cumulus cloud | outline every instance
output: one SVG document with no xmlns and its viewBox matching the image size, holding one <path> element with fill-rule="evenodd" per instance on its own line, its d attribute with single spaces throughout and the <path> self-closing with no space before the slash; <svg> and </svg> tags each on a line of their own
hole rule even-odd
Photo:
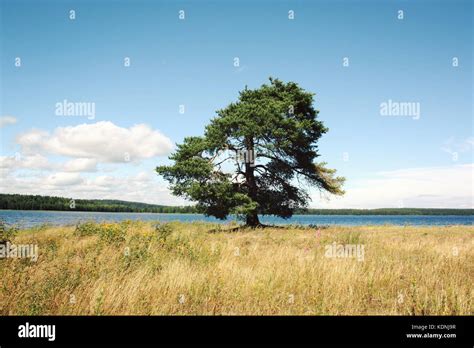
<svg viewBox="0 0 474 348">
<path fill-rule="evenodd" d="M 172 196 L 164 183 L 158 181 L 153 168 L 147 168 L 147 172 L 127 176 L 122 173 L 108 174 L 123 162 L 131 162 L 135 164 L 133 168 L 145 165 L 142 160 L 168 154 L 173 146 L 170 139 L 158 131 L 144 124 L 140 124 L 127 128 L 117 126 L 111 122 L 98 122 L 98 123 L 56 128 L 52 132 L 36 129 L 19 135 L 16 140 L 21 149 L 13 156 L 0 156 L 0 192 L 5 193 L 37 194 L 92 199 L 120 199 L 165 204 L 182 204 L 182 200 Z"/>
<path fill-rule="evenodd" d="M 474 164 L 470 164 L 441 167 L 406 169 L 376 173 L 372 179 L 351 182 L 349 177 L 346 187 L 346 194 L 342 197 L 334 197 L 327 201 L 321 200 L 318 195 L 314 193 L 312 206 L 320 208 L 367 208 L 400 207 L 449 208 L 474 208 L 473 200 L 474 194 L 473 183 Z"/>
<path fill-rule="evenodd" d="M 1 116 L 0 119 L 0 128 L 1 128 L 8 125 L 14 124 L 18 121 L 17 120 L 15 117 L 11 116 Z"/>
<path fill-rule="evenodd" d="M 74 172 L 93 172 L 97 171 L 97 162 L 95 159 L 83 158 L 72 159 L 63 163 L 51 163 L 48 158 L 40 154 L 28 155 L 22 155 L 18 153 L 14 156 L 0 156 L 0 169 L 4 175 L 5 175 L 19 169 L 51 171 Z"/>
<path fill-rule="evenodd" d="M 0 156 L 0 168 L 7 170 L 12 170 L 20 168 L 27 169 L 35 169 L 48 170 L 52 168 L 52 164 L 48 160 L 47 158 L 39 154 L 36 154 L 27 156 L 23 156 L 19 153 L 14 156 Z"/>
<path fill-rule="evenodd" d="M 460 165 L 443 167 L 404 169 L 395 171 L 375 173 L 373 178 L 354 182 L 349 181 L 346 190 L 346 196 L 339 198 L 331 198 L 330 202 L 320 200 L 318 195 L 314 193 L 312 206 L 319 208 L 371 208 L 396 207 L 451 208 L 473 208 L 473 176 L 474 164 Z M 11 175 L 4 178 L 0 183 L 0 193 L 14 193 L 51 195 L 90 199 L 117 199 L 160 204 L 179 205 L 186 204 L 185 200 L 172 196 L 165 183 L 150 169 L 126 176 L 99 175 L 95 176 L 71 172 L 60 172 L 47 175 L 17 176 Z"/>
<path fill-rule="evenodd" d="M 166 184 L 162 181 L 150 170 L 149 172 L 142 171 L 132 175 L 117 177 L 119 176 L 103 175 L 89 177 L 85 174 L 66 172 L 62 172 L 46 175 L 37 175 L 25 177 L 13 176 L 8 176 L 0 181 L 0 193 L 7 193 L 31 194 L 70 197 L 78 199 L 115 199 L 142 202 L 155 204 L 176 205 L 188 204 L 183 199 L 173 196 L 168 189 Z"/>
<path fill-rule="evenodd" d="M 63 166 L 63 170 L 67 172 L 93 172 L 97 170 L 97 161 L 96 159 L 86 158 L 76 158 L 78 159 L 73 159 L 66 162 Z"/>
<path fill-rule="evenodd" d="M 172 150 L 173 145 L 170 139 L 158 131 L 144 124 L 138 124 L 128 128 L 120 127 L 108 121 L 104 121 L 91 124 L 83 124 L 75 126 L 61 127 L 56 128 L 52 134 L 41 130 L 32 130 L 17 136 L 17 142 L 21 147 L 23 153 L 30 154 L 39 152 L 70 157 L 93 159 L 99 162 L 112 163 L 135 161 L 167 154 Z"/>
<path fill-rule="evenodd" d="M 42 182 L 43 186 L 54 188 L 61 187 L 65 187 L 65 186 L 69 188 L 70 186 L 80 184 L 85 180 L 81 177 L 79 173 L 74 173 L 60 172 L 56 173 L 46 176 Z"/>
</svg>

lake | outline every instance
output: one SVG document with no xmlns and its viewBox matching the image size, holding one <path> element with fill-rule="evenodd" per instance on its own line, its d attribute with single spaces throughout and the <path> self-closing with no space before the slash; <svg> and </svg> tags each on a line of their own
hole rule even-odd
<svg viewBox="0 0 474 348">
<path fill-rule="evenodd" d="M 22 227 L 30 227 L 43 224 L 66 225 L 72 225 L 82 221 L 109 221 L 114 222 L 126 220 L 161 221 L 174 221 L 189 222 L 200 221 L 225 223 L 234 220 L 230 219 L 224 221 L 198 214 L 168 214 L 146 213 L 117 213 L 95 212 L 32 211 L 10 210 L 0 210 L 0 219 L 4 221 L 8 224 L 16 224 Z M 473 215 L 464 216 L 448 215 L 442 215 L 438 216 L 434 215 L 427 216 L 413 215 L 296 215 L 287 220 L 270 216 L 261 217 L 261 222 L 266 224 L 335 225 L 349 226 L 364 225 L 383 225 L 387 224 L 396 225 L 473 225 Z"/>
</svg>

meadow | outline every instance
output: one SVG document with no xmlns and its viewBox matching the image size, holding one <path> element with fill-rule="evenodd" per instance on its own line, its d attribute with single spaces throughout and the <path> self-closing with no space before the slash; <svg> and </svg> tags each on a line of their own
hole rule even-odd
<svg viewBox="0 0 474 348">
<path fill-rule="evenodd" d="M 85 223 L 75 226 L 41 226 L 19 231 L 9 238 L 12 245 L 35 244 L 38 249 L 37 262 L 27 258 L 0 258 L 0 315 L 470 315 L 474 314 L 474 226 L 419 227 L 405 226 L 309 227 L 287 226 L 283 228 L 231 229 L 237 226 L 206 223 L 159 223 L 126 221 L 119 223 Z M 339 253 L 344 246 L 354 246 L 346 252 Z M 357 256 L 349 253 L 358 249 Z"/>
</svg>

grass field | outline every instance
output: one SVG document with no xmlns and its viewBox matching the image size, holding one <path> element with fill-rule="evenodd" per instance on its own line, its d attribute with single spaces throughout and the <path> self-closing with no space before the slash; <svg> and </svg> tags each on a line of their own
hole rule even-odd
<svg viewBox="0 0 474 348">
<path fill-rule="evenodd" d="M 152 315 L 355 315 L 379 314 L 394 315 L 452 315 L 473 314 L 474 252 L 474 226 L 428 227 L 379 226 L 312 228 L 270 228 L 229 232 L 222 229 L 231 227 L 199 223 L 183 223 L 155 224 L 131 221 L 118 224 L 102 224 L 86 223 L 79 226 L 53 227 L 44 226 L 19 232 L 10 242 L 16 245 L 33 244 L 38 246 L 38 258 L 36 262 L 26 258 L 0 258 L 0 315 L 7 315 L 107 315 L 131 314 Z M 328 250 L 338 251 L 330 255 Z M 348 253 L 357 250 L 357 254 Z"/>
</svg>

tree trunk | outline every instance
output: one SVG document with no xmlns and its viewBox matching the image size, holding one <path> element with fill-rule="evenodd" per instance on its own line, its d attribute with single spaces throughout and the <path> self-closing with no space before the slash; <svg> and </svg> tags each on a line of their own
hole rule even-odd
<svg viewBox="0 0 474 348">
<path fill-rule="evenodd" d="M 252 227 L 256 227 L 260 225 L 260 222 L 258 217 L 257 212 L 253 212 L 253 213 L 247 215 L 246 218 L 246 225 Z"/>
<path fill-rule="evenodd" d="M 253 153 L 254 149 L 253 139 L 248 137 L 245 141 L 247 154 L 245 163 L 245 171 L 246 183 L 248 187 L 249 191 L 249 196 L 253 201 L 257 202 L 257 195 L 258 191 L 257 186 L 255 181 L 254 170 L 254 163 L 252 163 L 248 160 L 250 156 L 248 154 L 251 150 Z M 257 214 L 257 210 L 255 210 L 246 215 L 246 225 L 253 227 L 260 225 L 260 222 Z"/>
</svg>

